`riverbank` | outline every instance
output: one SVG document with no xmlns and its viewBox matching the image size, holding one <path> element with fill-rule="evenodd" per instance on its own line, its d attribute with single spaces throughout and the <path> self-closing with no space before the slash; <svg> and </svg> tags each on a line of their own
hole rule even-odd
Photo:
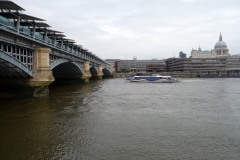
<svg viewBox="0 0 240 160">
<path fill-rule="evenodd" d="M 163 76 L 170 76 L 176 78 L 240 78 L 240 74 L 219 74 L 215 73 L 207 74 L 203 74 L 187 72 L 160 72 L 162 73 L 157 73 L 155 74 L 159 74 Z M 114 78 L 123 78 L 136 76 L 136 73 L 115 73 L 114 76 Z M 154 73 L 145 73 L 150 75 Z"/>
<path fill-rule="evenodd" d="M 190 74 L 192 73 L 178 73 L 164 72 L 160 72 L 162 73 L 157 73 L 163 76 L 171 76 L 175 78 L 192 78 L 196 77 L 194 78 L 198 77 L 198 74 L 194 73 Z M 114 78 L 123 78 L 136 76 L 136 73 L 115 73 L 114 76 Z M 149 75 L 151 75 L 150 73 Z"/>
<path fill-rule="evenodd" d="M 114 73 L 114 76 L 112 77 L 117 78 L 123 78 L 136 76 L 136 73 Z"/>
</svg>

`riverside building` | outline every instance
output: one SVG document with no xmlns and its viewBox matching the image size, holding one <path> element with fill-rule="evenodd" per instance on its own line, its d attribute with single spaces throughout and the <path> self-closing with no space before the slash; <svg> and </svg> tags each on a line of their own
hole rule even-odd
<svg viewBox="0 0 240 160">
<path fill-rule="evenodd" d="M 118 61 L 120 61 L 120 59 L 105 59 L 105 61 L 109 63 L 111 66 L 115 66 L 115 62 Z"/>
<path fill-rule="evenodd" d="M 166 60 L 166 66 L 167 72 L 179 71 L 184 72 L 200 72 L 207 71 L 205 72 L 212 71 L 217 71 L 224 70 L 226 67 L 226 58 L 187 58 L 181 59 L 183 58 L 170 58 Z"/>
<path fill-rule="evenodd" d="M 160 72 L 166 72 L 166 65 L 164 64 L 147 64 L 146 67 L 146 72 L 151 72 L 155 73 Z"/>
<path fill-rule="evenodd" d="M 239 75 L 240 69 L 240 57 L 228 56 L 230 57 L 210 58 L 170 58 L 166 60 L 166 68 L 167 72 L 190 72 L 202 74 L 216 74 L 220 75 L 229 74 L 235 74 Z"/>
<path fill-rule="evenodd" d="M 132 60 L 122 60 L 118 61 L 118 65 L 117 63 L 118 68 L 115 70 L 120 71 L 122 70 L 120 69 L 127 69 L 133 72 L 161 72 L 165 70 L 165 60 L 159 60 L 155 59 L 149 60 L 138 60 L 135 58 Z"/>
</svg>

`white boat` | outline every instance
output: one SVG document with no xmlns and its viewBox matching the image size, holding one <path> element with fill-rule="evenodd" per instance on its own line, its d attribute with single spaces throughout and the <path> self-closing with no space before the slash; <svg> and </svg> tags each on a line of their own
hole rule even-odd
<svg viewBox="0 0 240 160">
<path fill-rule="evenodd" d="M 162 76 L 158 74 L 154 74 L 150 76 L 138 76 L 130 77 L 126 78 L 126 81 L 135 82 L 153 83 L 172 83 L 179 82 L 178 79 L 173 78 L 170 76 Z"/>
</svg>

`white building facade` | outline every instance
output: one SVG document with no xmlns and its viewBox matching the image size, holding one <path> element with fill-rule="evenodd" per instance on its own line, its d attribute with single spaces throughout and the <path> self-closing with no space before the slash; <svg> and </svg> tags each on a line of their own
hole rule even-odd
<svg viewBox="0 0 240 160">
<path fill-rule="evenodd" d="M 213 58 L 226 57 L 230 56 L 229 51 L 226 44 L 222 39 L 222 36 L 220 32 L 220 34 L 219 41 L 216 43 L 214 49 L 210 51 L 208 50 L 202 51 L 200 47 L 198 48 L 200 49 L 196 50 L 192 49 L 191 54 L 191 58 Z"/>
</svg>

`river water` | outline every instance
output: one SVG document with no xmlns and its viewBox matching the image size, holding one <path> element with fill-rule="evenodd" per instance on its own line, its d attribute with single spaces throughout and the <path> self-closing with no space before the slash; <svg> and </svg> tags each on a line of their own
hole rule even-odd
<svg viewBox="0 0 240 160">
<path fill-rule="evenodd" d="M 74 84 L 54 84 L 50 86 L 50 96 L 47 98 L 18 100 L 20 99 L 5 100 L 1 100 L 0 111 L 0 159 L 24 160 L 63 159 L 124 160 L 129 159 L 133 160 L 160 159 L 240 159 L 240 79 L 234 78 L 216 79 L 181 79 L 180 83 L 169 84 L 149 83 L 134 83 L 124 82 L 124 79 L 109 79 L 97 81 L 93 81 L 86 85 Z"/>
</svg>

